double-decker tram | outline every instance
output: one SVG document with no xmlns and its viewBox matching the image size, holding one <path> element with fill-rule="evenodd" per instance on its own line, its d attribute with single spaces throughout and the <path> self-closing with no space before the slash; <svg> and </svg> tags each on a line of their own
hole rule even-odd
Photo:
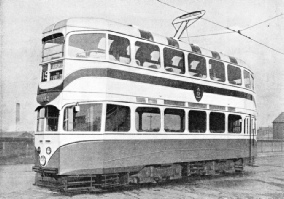
<svg viewBox="0 0 284 199">
<path fill-rule="evenodd" d="M 43 33 L 43 45 L 41 69 L 41 80 L 38 86 L 37 100 L 39 105 L 36 109 L 38 116 L 35 137 L 36 161 L 33 169 L 36 173 L 36 185 L 57 187 L 66 191 L 81 188 L 88 189 L 110 187 L 132 183 L 146 183 L 179 178 L 192 175 L 207 175 L 225 172 L 241 172 L 244 166 L 250 164 L 256 154 L 256 107 L 253 72 L 244 62 L 234 57 L 202 48 L 196 45 L 186 43 L 174 38 L 161 36 L 130 25 L 125 25 L 102 19 L 88 18 L 74 18 L 61 21 L 46 28 Z"/>
</svg>

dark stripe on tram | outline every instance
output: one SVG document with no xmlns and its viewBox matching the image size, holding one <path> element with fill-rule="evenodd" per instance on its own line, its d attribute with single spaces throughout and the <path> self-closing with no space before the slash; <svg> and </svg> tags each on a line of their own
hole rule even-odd
<svg viewBox="0 0 284 199">
<path fill-rule="evenodd" d="M 54 88 L 48 89 L 38 89 L 38 95 L 45 93 L 55 92 L 50 101 L 54 99 L 61 93 L 57 91 L 61 88 L 62 90 L 73 81 L 82 77 L 106 77 L 137 82 L 152 84 L 181 89 L 188 90 L 194 90 L 195 87 L 198 86 L 206 93 L 216 94 L 226 96 L 230 96 L 235 97 L 242 98 L 254 101 L 253 95 L 247 93 L 238 91 L 215 87 L 211 86 L 196 84 L 197 83 L 188 82 L 177 80 L 173 80 L 161 77 L 152 76 L 150 75 L 140 74 L 113 69 L 83 69 L 73 73 L 66 77 L 62 84 Z"/>
</svg>

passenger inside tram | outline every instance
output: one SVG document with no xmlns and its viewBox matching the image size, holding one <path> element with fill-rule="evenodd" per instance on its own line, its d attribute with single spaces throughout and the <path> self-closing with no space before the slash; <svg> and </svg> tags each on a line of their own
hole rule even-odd
<svg viewBox="0 0 284 199">
<path fill-rule="evenodd" d="M 204 65 L 201 61 L 197 64 L 196 68 L 196 72 L 197 74 L 193 76 L 198 77 L 202 77 L 203 78 L 207 76 L 206 73 L 207 75 L 206 68 L 205 63 Z"/>
<path fill-rule="evenodd" d="M 225 82 L 225 68 L 224 63 L 214 60 L 210 59 L 212 60 L 209 60 L 209 65 L 210 77 L 211 79 L 216 81 Z"/>
<path fill-rule="evenodd" d="M 130 63 L 130 44 L 128 40 L 119 36 L 109 35 L 109 42 L 111 42 L 111 44 L 109 50 L 109 57 L 110 61 L 118 61 L 124 63 Z"/>
<path fill-rule="evenodd" d="M 168 48 L 164 48 L 164 60 L 165 70 L 169 72 L 173 72 L 179 74 L 184 74 L 185 70 L 184 60 L 184 56 L 183 52 Z"/>
<path fill-rule="evenodd" d="M 135 59 L 138 66 L 148 67 L 149 68 L 156 69 L 160 68 L 160 54 L 159 47 L 148 43 L 136 42 L 135 44 L 136 50 Z"/>
<path fill-rule="evenodd" d="M 196 77 L 205 78 L 207 77 L 206 61 L 204 57 L 198 56 L 194 54 L 189 54 L 188 57 L 188 65 L 189 75 Z"/>
</svg>

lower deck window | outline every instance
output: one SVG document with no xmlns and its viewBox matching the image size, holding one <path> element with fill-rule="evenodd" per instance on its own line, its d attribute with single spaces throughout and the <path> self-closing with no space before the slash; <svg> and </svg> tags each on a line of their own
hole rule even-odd
<svg viewBox="0 0 284 199">
<path fill-rule="evenodd" d="M 198 133 L 205 133 L 206 129 L 206 112 L 204 111 L 189 111 L 188 116 L 189 132 Z"/>
<path fill-rule="evenodd" d="M 126 106 L 115 105 L 111 104 L 107 104 L 106 113 L 106 121 L 105 130 L 108 131 L 112 131 L 125 132 L 130 130 L 130 108 Z"/>
<path fill-rule="evenodd" d="M 184 132 L 184 115 L 185 115 L 183 110 L 177 109 L 165 109 L 164 120 L 165 131 L 168 132 Z"/>
<path fill-rule="evenodd" d="M 242 122 L 242 120 L 241 116 L 237 115 L 229 114 L 228 119 L 228 132 L 231 133 L 241 133 L 242 129 L 241 128 L 242 124 L 241 120 Z"/>
<path fill-rule="evenodd" d="M 158 132 L 160 129 L 161 121 L 160 110 L 159 108 L 149 107 L 138 107 L 135 112 L 135 123 L 137 131 L 156 132 Z"/>
<path fill-rule="evenodd" d="M 63 129 L 67 131 L 100 131 L 101 125 L 102 105 L 103 104 L 80 104 L 79 106 L 80 108 L 76 110 L 74 106 L 67 107 L 64 112 L 64 120 Z"/>
<path fill-rule="evenodd" d="M 56 107 L 52 106 L 45 106 L 47 107 L 43 107 L 38 110 L 37 127 L 37 131 L 40 132 L 45 131 L 43 130 L 50 131 L 57 131 L 58 127 L 58 123 L 59 111 Z"/>
<path fill-rule="evenodd" d="M 216 112 L 212 112 L 211 111 L 209 120 L 210 132 L 213 133 L 224 133 L 225 129 L 225 114 Z"/>
</svg>

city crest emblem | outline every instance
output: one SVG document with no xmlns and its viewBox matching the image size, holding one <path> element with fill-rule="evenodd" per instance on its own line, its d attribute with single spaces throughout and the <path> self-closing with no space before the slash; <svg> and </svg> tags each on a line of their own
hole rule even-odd
<svg viewBox="0 0 284 199">
<path fill-rule="evenodd" d="M 194 86 L 193 90 L 195 97 L 198 102 L 202 99 L 203 95 L 203 90 L 202 86 L 198 85 Z"/>
</svg>

